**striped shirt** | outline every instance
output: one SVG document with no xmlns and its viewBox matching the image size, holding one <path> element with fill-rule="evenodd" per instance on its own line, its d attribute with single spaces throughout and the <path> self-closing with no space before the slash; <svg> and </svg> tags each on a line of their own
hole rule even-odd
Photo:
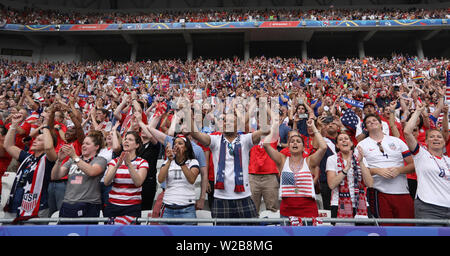
<svg viewBox="0 0 450 256">
<path fill-rule="evenodd" d="M 123 206 L 128 206 L 132 205 L 141 204 L 142 199 L 141 195 L 142 187 L 136 187 L 132 179 L 127 166 L 123 163 L 117 170 L 113 181 L 113 185 L 111 190 L 109 194 L 109 202 L 116 205 Z M 142 168 L 149 168 L 148 162 L 140 157 L 137 157 L 131 162 L 137 172 Z M 115 158 L 109 162 L 108 167 L 111 166 L 115 167 L 117 165 L 119 158 Z"/>
<path fill-rule="evenodd" d="M 281 197 L 306 197 L 315 198 L 315 194 L 312 174 L 308 166 L 305 157 L 303 165 L 300 171 L 294 173 L 289 167 L 289 163 L 290 157 L 287 157 L 282 171 L 281 173 L 280 188 Z"/>
</svg>

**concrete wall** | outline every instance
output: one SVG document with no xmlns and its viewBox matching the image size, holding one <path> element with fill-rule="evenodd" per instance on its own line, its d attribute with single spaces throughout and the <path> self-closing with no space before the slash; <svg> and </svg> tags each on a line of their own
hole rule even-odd
<svg viewBox="0 0 450 256">
<path fill-rule="evenodd" d="M 64 61 L 69 62 L 76 61 L 74 62 L 83 61 L 93 61 L 101 59 L 94 49 L 88 45 L 84 44 L 79 44 L 77 45 L 54 40 L 48 40 L 42 41 L 42 44 L 33 43 L 29 40 L 18 37 L 9 37 L 2 34 L 2 40 L 0 40 L 0 49 L 4 48 L 17 49 L 32 50 L 33 52 L 31 57 L 15 56 L 0 55 L 0 58 L 8 59 L 21 60 L 36 62 L 47 60 L 50 61 Z"/>
<path fill-rule="evenodd" d="M 409 2 L 406 0 L 374 0 L 373 2 L 379 2 L 379 5 L 375 5 L 369 0 L 305 0 L 301 1 L 295 0 L 235 0 L 231 1 L 227 0 L 209 0 L 205 1 L 199 0 L 118 0 L 118 9 L 132 9 L 140 11 L 147 9 L 188 8 L 224 8 L 247 7 L 266 8 L 292 6 L 299 6 L 298 3 L 302 3 L 302 7 L 327 8 L 331 5 L 338 7 L 348 7 L 369 6 L 372 8 L 381 8 L 387 6 L 395 6 L 399 7 L 404 6 Z M 68 8 L 86 10 L 90 11 L 95 10 L 99 11 L 103 10 L 110 9 L 110 5 L 109 0 L 13 0 L 0 0 L 0 3 L 17 8 L 21 8 L 24 6 L 34 6 L 42 8 L 56 8 L 61 9 Z M 448 5 L 448 1 L 432 0 L 424 0 L 425 4 L 413 5 L 420 8 L 432 8 L 439 7 L 446 8 Z"/>
</svg>

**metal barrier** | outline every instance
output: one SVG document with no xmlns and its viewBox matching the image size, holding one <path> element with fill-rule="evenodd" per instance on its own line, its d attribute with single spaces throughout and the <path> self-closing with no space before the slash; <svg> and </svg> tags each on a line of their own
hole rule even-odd
<svg viewBox="0 0 450 256">
<path fill-rule="evenodd" d="M 256 224 L 265 225 L 277 225 L 286 226 L 290 223 L 288 218 L 245 218 L 241 219 L 227 218 L 211 218 L 207 219 L 201 218 L 137 218 L 136 222 L 142 225 L 148 225 L 151 223 L 162 223 L 166 224 L 177 223 L 212 223 L 214 226 L 218 224 L 228 224 L 232 223 L 239 224 L 247 224 L 252 225 Z M 450 226 L 450 219 L 408 219 L 376 218 L 358 219 L 326 218 L 300 218 L 304 226 L 312 225 L 318 221 L 321 223 L 330 223 L 365 224 L 372 226 L 379 226 L 379 224 L 407 224 L 430 225 L 435 225 Z M 92 224 L 106 223 L 110 218 L 33 218 L 20 223 L 31 224 L 44 224 L 55 223 L 52 225 L 67 223 L 94 223 Z M 0 219 L 0 224 L 11 224 L 15 219 Z"/>
</svg>

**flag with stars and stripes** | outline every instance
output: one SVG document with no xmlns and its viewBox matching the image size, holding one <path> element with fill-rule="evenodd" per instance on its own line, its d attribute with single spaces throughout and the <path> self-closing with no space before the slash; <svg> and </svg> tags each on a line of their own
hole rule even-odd
<svg viewBox="0 0 450 256">
<path fill-rule="evenodd" d="M 351 109 L 347 109 L 344 114 L 341 118 L 341 121 L 342 123 L 345 127 L 353 132 L 356 132 L 356 129 L 359 122 L 359 120 L 355 112 Z"/>
</svg>

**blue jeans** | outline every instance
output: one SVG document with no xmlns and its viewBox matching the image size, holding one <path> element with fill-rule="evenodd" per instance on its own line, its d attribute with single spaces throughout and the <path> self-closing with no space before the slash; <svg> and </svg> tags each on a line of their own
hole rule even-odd
<svg viewBox="0 0 450 256">
<path fill-rule="evenodd" d="M 63 181 L 53 181 L 49 182 L 48 189 L 48 196 L 49 214 L 49 218 L 55 212 L 60 210 L 62 205 L 65 193 L 67 180 Z"/>
<path fill-rule="evenodd" d="M 178 209 L 173 209 L 173 207 L 165 205 L 163 205 L 164 208 L 162 218 L 196 218 L 196 213 L 195 204 L 194 204 Z M 166 224 L 175 225 L 181 225 L 179 224 L 188 225 L 196 225 L 196 223 L 175 223 L 171 222 Z"/>
</svg>

